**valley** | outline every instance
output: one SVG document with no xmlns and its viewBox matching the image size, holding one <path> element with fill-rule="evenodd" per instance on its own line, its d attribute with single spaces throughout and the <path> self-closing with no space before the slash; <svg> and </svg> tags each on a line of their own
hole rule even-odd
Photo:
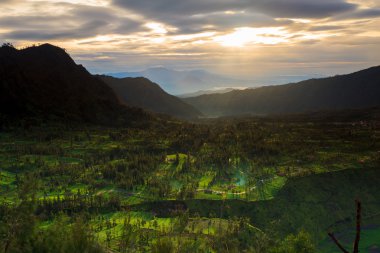
<svg viewBox="0 0 380 253">
<path fill-rule="evenodd" d="M 120 79 L 90 74 L 83 66 L 77 64 L 64 49 L 47 44 L 19 49 L 5 43 L 0 49 L 0 250 L 5 253 L 44 252 L 66 253 L 139 252 L 171 253 L 180 252 L 319 253 L 339 253 L 338 249 L 327 234 L 334 232 L 345 248 L 351 248 L 355 237 L 355 203 L 362 203 L 360 252 L 379 253 L 380 201 L 380 113 L 378 97 L 378 67 L 363 70 L 349 75 L 305 81 L 301 83 L 245 90 L 181 99 L 165 92 L 159 85 L 141 77 Z M 220 113 L 219 117 L 210 117 L 210 110 L 220 110 L 224 105 L 231 113 Z M 237 102 L 244 105 L 245 109 L 233 106 Z"/>
<path fill-rule="evenodd" d="M 341 122 L 306 120 L 245 118 L 233 121 L 221 120 L 199 124 L 184 123 L 179 121 L 163 126 L 152 125 L 148 128 L 115 128 L 57 124 L 44 127 L 18 128 L 6 128 L 0 135 L 1 186 L 0 199 L 3 214 L 12 206 L 21 209 L 20 194 L 28 194 L 28 201 L 34 201 L 35 228 L 42 233 L 57 233 L 56 229 L 71 223 L 82 226 L 74 217 L 80 217 L 86 221 L 86 229 L 100 246 L 110 252 L 138 252 L 153 251 L 161 247 L 167 247 L 184 252 L 226 252 L 254 249 L 276 247 L 281 248 L 281 241 L 290 235 L 307 236 L 318 252 L 337 252 L 327 237 L 327 232 L 332 228 L 348 238 L 352 223 L 354 200 L 360 197 L 365 208 L 363 225 L 367 227 L 364 231 L 362 250 L 379 247 L 374 241 L 380 224 L 378 192 L 380 185 L 379 161 L 380 139 L 379 121 L 375 118 L 369 121 Z M 29 189 L 27 193 L 19 191 L 22 184 Z M 66 233 L 70 234 L 70 226 L 66 226 Z"/>
</svg>

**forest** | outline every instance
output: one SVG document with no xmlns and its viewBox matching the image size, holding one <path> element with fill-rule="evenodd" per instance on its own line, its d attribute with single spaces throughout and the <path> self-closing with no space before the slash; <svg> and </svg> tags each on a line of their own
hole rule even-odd
<svg viewBox="0 0 380 253">
<path fill-rule="evenodd" d="M 360 252 L 380 252 L 380 203 L 378 193 L 380 189 L 380 118 L 331 117 L 327 114 L 319 117 L 251 117 L 208 119 L 188 122 L 172 119 L 163 124 L 158 122 L 142 126 L 113 127 L 90 124 L 59 122 L 45 122 L 35 125 L 22 120 L 15 124 L 4 124 L 0 133 L 0 251 L 5 253 L 18 252 L 247 252 L 285 253 L 341 252 L 327 234 L 333 232 L 346 248 L 351 249 L 355 234 L 355 200 L 360 200 L 363 206 Z"/>
</svg>

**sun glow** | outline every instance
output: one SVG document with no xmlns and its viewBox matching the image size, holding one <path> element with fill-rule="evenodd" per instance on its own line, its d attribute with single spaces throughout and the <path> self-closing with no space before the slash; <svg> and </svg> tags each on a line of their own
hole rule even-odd
<svg viewBox="0 0 380 253">
<path fill-rule="evenodd" d="M 146 27 L 150 29 L 153 33 L 158 34 L 164 34 L 168 33 L 168 29 L 165 25 L 160 23 L 150 22 L 151 23 L 146 23 L 145 26 Z"/>
<path fill-rule="evenodd" d="M 241 47 L 245 46 L 249 44 L 270 44 L 270 45 L 282 43 L 288 41 L 288 34 L 283 28 L 279 27 L 254 28 L 249 27 L 243 27 L 239 28 L 235 28 L 234 32 L 224 35 L 215 37 L 214 40 L 223 46 L 230 47 Z"/>
</svg>

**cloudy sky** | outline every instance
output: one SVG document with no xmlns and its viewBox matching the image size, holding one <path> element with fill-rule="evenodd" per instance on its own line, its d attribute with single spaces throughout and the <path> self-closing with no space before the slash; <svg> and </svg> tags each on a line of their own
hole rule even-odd
<svg viewBox="0 0 380 253">
<path fill-rule="evenodd" d="M 141 70 L 149 67 L 162 66 L 178 70 L 195 69 L 205 69 L 213 72 L 271 83 L 281 82 L 282 78 L 304 79 L 308 77 L 333 75 L 345 73 L 380 64 L 380 0 L 0 0 L 0 42 L 10 42 L 19 47 L 47 42 L 66 48 L 78 63 L 84 64 L 92 73 L 100 73 Z"/>
</svg>

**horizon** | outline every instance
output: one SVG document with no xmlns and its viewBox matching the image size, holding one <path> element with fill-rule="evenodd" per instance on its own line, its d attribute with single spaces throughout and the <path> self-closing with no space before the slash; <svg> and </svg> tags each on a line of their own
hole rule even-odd
<svg viewBox="0 0 380 253">
<path fill-rule="evenodd" d="M 236 1 L 189 1 L 159 0 L 152 3 L 146 1 L 96 0 L 79 1 L 75 0 L 5 0 L 0 3 L 1 19 L 0 40 L 11 43 L 18 47 L 41 43 L 49 43 L 65 48 L 78 64 L 83 64 L 91 73 L 98 74 L 124 72 L 135 72 L 159 66 L 176 70 L 203 70 L 220 75 L 257 82 L 247 86 L 278 84 L 349 73 L 380 64 L 380 34 L 378 30 L 380 23 L 380 1 L 376 0 L 359 1 L 355 0 L 312 1 L 308 0 L 295 0 L 291 1 L 273 0 L 265 2 L 240 0 Z"/>
<path fill-rule="evenodd" d="M 259 83 L 254 83 L 254 80 L 230 79 L 233 81 L 242 82 L 247 86 L 241 86 L 241 83 L 231 83 L 231 85 L 227 85 L 223 84 L 218 86 L 209 86 L 196 89 L 197 88 L 184 91 L 176 91 L 170 90 L 165 82 L 155 81 L 156 78 L 160 79 L 160 74 L 171 73 L 181 73 L 190 74 L 200 72 L 208 75 L 225 78 L 231 78 L 231 76 L 221 75 L 202 69 L 192 69 L 186 70 L 170 69 L 163 66 L 155 66 L 138 71 L 105 73 L 93 73 L 85 66 L 86 70 L 92 75 L 103 75 L 121 79 L 125 77 L 134 78 L 143 77 L 159 85 L 167 93 L 175 96 L 180 97 L 205 92 L 218 93 L 228 89 L 235 90 L 241 90 L 252 89 L 269 86 L 278 86 L 301 83 L 304 81 L 312 80 L 316 80 L 335 77 L 336 76 L 343 76 L 352 74 L 374 68 L 380 67 L 380 65 L 374 65 L 376 66 L 371 66 L 364 69 L 358 69 L 350 72 L 326 76 L 320 76 L 316 75 L 303 78 L 291 79 L 286 81 L 274 83 L 272 78 L 272 83 L 267 83 L 263 82 Z M 2 46 L 15 48 L 16 50 L 20 50 L 47 45 L 60 48 L 71 58 L 78 64 L 83 65 L 73 59 L 72 55 L 65 49 L 53 44 L 47 43 L 41 43 L 23 46 L 24 47 L 16 47 L 11 43 L 7 42 L 2 44 Z M 149 71 L 152 70 L 159 73 L 158 78 L 157 76 L 149 77 Z M 126 75 L 123 77 L 117 76 L 119 75 Z M 165 77 L 166 79 L 166 75 L 161 75 Z M 180 84 L 179 86 L 175 88 L 180 88 Z"/>
</svg>

